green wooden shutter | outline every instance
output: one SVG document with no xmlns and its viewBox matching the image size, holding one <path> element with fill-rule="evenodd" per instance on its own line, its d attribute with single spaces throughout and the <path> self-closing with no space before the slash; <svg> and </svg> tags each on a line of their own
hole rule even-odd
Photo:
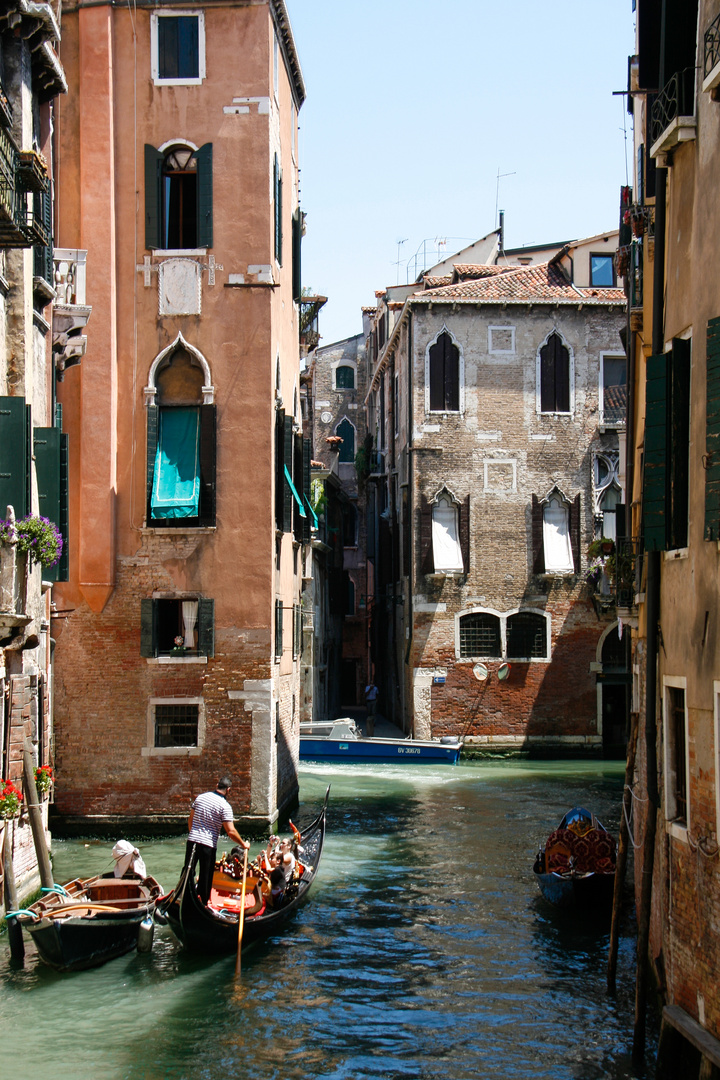
<svg viewBox="0 0 720 1080">
<path fill-rule="evenodd" d="M 292 477 L 293 469 L 293 420 L 291 416 L 285 416 L 284 423 L 284 442 L 283 463 L 288 469 Z M 285 480 L 283 471 L 283 531 L 288 532 L 292 530 L 293 495 L 289 485 Z"/>
<path fill-rule="evenodd" d="M 69 435 L 61 432 L 60 449 L 60 519 L 59 526 L 63 539 L 63 545 L 61 559 L 55 568 L 56 574 L 55 581 L 69 581 Z"/>
<path fill-rule="evenodd" d="M 669 366 L 667 353 L 648 357 L 646 368 L 646 409 L 644 443 L 643 512 L 644 550 L 667 550 L 668 466 L 668 388 Z"/>
<path fill-rule="evenodd" d="M 201 479 L 200 516 L 203 526 L 214 526 L 216 521 L 216 406 L 212 404 L 203 404 L 201 409 L 200 457 Z"/>
<path fill-rule="evenodd" d="M 302 283 L 301 260 L 302 238 L 302 213 L 299 206 L 293 215 L 292 224 L 292 280 L 293 298 L 298 303 L 302 295 Z"/>
<path fill-rule="evenodd" d="M 669 455 L 669 464 L 671 495 L 670 531 L 669 544 L 674 549 L 687 547 L 688 538 L 690 403 L 691 355 L 691 339 L 672 339 L 672 359 L 671 451 Z"/>
<path fill-rule="evenodd" d="M 212 143 L 206 143 L 194 154 L 197 165 L 197 233 L 199 247 L 213 247 L 213 189 L 212 166 Z"/>
<path fill-rule="evenodd" d="M 161 174 L 163 155 L 151 145 L 145 143 L 145 247 L 150 250 L 163 247 L 161 239 Z"/>
<path fill-rule="evenodd" d="M 532 494 L 531 503 L 531 525 L 532 547 L 532 574 L 545 574 L 544 546 L 544 524 L 543 505 L 535 494 Z"/>
<path fill-rule="evenodd" d="M 310 502 L 311 486 L 311 445 L 309 439 L 303 439 L 302 454 L 302 481 L 301 496 L 304 501 Z M 303 520 L 302 518 L 303 526 L 302 539 L 305 544 L 311 542 L 311 531 L 312 523 L 311 516 L 308 512 Z"/>
<path fill-rule="evenodd" d="M 569 509 L 568 520 L 571 548 L 573 560 L 574 572 L 578 575 L 581 571 L 581 499 L 579 493 L 570 505 Z"/>
<path fill-rule="evenodd" d="M 200 598 L 198 602 L 198 652 L 202 655 L 212 658 L 215 654 L 214 637 L 214 599 Z"/>
<path fill-rule="evenodd" d="M 157 603 L 151 598 L 142 598 L 141 603 L 141 636 L 140 653 L 141 657 L 150 658 L 157 656 Z"/>
<path fill-rule="evenodd" d="M 146 496 L 147 502 L 146 517 L 147 523 L 151 524 L 151 502 L 155 462 L 158 442 L 159 408 L 155 405 L 149 405 L 147 409 L 147 450 L 146 473 Z"/>
<path fill-rule="evenodd" d="M 26 429 L 26 407 L 24 397 L 0 397 L 0 518 L 5 518 L 7 505 L 12 505 L 17 519 L 24 517 L 28 512 L 27 486 L 28 464 Z"/>
<path fill-rule="evenodd" d="M 284 423 L 285 415 L 284 410 L 276 410 L 275 440 L 275 511 L 276 529 L 283 531 L 284 513 L 284 495 L 286 484 L 284 473 Z"/>
<path fill-rule="evenodd" d="M 706 455 L 705 494 L 705 539 L 711 541 L 720 540 L 720 317 L 708 321 L 707 336 L 706 407 Z"/>
<path fill-rule="evenodd" d="M 48 519 L 61 531 L 61 432 L 56 428 L 34 428 L 33 445 L 38 492 L 38 501 L 39 515 Z M 43 568 L 43 579 L 51 581 L 58 580 L 59 564 Z"/>
<path fill-rule="evenodd" d="M 282 173 L 279 160 L 277 153 L 274 157 L 273 183 L 274 195 L 275 251 L 275 258 L 278 264 L 282 267 L 282 241 L 283 237 L 282 224 Z"/>
</svg>

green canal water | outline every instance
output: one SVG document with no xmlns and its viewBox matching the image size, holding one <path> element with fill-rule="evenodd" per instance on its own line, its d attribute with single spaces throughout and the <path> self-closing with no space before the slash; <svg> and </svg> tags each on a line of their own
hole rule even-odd
<svg viewBox="0 0 720 1080">
<path fill-rule="evenodd" d="M 317 813 L 328 782 L 331 786 L 325 854 L 309 903 L 283 932 L 245 955 L 241 983 L 234 982 L 234 958 L 206 959 L 185 953 L 167 928 L 158 927 L 151 955 L 132 954 L 89 972 L 60 975 L 38 963 L 30 943 L 23 970 L 10 966 L 6 937 L 0 938 L 0 1074 L 23 1080 L 234 1080 L 304 1080 L 321 1077 L 330 1080 L 479 1080 L 541 1078 L 556 1080 L 626 1080 L 634 1075 L 629 1064 L 633 1021 L 634 941 L 630 902 L 621 939 L 617 996 L 605 994 L 605 973 L 609 928 L 554 911 L 540 898 L 530 870 L 536 849 L 569 806 L 585 804 L 617 835 L 623 779 L 622 763 L 504 761 L 447 767 L 302 765 L 299 825 Z M 100 872 L 111 863 L 108 842 L 65 841 L 54 844 L 55 879 Z M 169 889 L 183 865 L 184 837 L 139 844 L 149 870 Z"/>
</svg>

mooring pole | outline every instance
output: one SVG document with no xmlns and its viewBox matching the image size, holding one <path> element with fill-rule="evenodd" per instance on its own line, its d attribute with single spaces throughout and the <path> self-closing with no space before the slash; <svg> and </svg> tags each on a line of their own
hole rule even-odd
<svg viewBox="0 0 720 1080">
<path fill-rule="evenodd" d="M 40 805 L 36 786 L 33 759 L 32 746 L 26 739 L 23 755 L 23 785 L 25 790 L 26 800 L 42 887 L 52 888 L 54 883 Z"/>
<path fill-rule="evenodd" d="M 632 714 L 631 728 L 627 751 L 627 757 L 623 798 L 623 809 L 621 822 L 614 884 L 613 907 L 607 973 L 607 989 L 609 993 L 616 993 L 616 976 L 621 908 L 626 876 L 629 836 L 628 822 L 630 818 L 632 805 L 632 786 L 634 774 L 638 728 L 638 714 Z"/>
<path fill-rule="evenodd" d="M 3 859 L 4 893 L 5 912 L 17 910 L 18 906 L 18 899 L 12 857 L 12 844 L 10 836 L 10 822 L 6 820 L 4 828 Z M 24 943 L 22 929 L 16 918 L 6 918 L 11 956 L 13 960 L 22 963 L 24 959 Z"/>
</svg>

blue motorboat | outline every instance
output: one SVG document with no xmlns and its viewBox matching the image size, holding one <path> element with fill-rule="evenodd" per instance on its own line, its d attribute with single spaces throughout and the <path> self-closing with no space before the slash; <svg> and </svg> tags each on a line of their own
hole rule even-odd
<svg viewBox="0 0 720 1080">
<path fill-rule="evenodd" d="M 344 761 L 368 763 L 400 763 L 413 764 L 440 763 L 457 764 L 462 747 L 462 740 L 455 737 L 444 737 L 439 740 L 418 740 L 406 738 L 363 737 L 352 718 L 343 718 L 327 723 L 300 723 L 300 758 L 304 760 L 327 761 Z"/>
</svg>

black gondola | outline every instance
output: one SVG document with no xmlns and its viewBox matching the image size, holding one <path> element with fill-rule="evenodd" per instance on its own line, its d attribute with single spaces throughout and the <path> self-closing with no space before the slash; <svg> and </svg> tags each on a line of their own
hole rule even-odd
<svg viewBox="0 0 720 1080">
<path fill-rule="evenodd" d="M 181 943 L 190 950 L 208 953 L 234 953 L 238 946 L 239 895 L 242 883 L 216 872 L 213 884 L 214 904 L 206 907 L 199 899 L 193 873 L 186 866 L 174 891 L 157 907 L 161 917 L 165 917 Z M 302 874 L 289 887 L 279 907 L 270 907 L 256 879 L 248 878 L 242 937 L 243 948 L 277 931 L 305 902 L 318 870 L 323 848 L 329 787 L 320 814 L 300 835 Z M 225 899 L 225 905 L 218 908 L 217 899 Z"/>
<path fill-rule="evenodd" d="M 550 834 L 543 850 L 538 853 L 533 868 L 534 875 L 544 898 L 558 907 L 597 908 L 610 908 L 613 898 L 616 852 L 614 839 L 591 812 L 581 807 L 575 807 L 564 815 L 558 828 Z"/>
</svg>

